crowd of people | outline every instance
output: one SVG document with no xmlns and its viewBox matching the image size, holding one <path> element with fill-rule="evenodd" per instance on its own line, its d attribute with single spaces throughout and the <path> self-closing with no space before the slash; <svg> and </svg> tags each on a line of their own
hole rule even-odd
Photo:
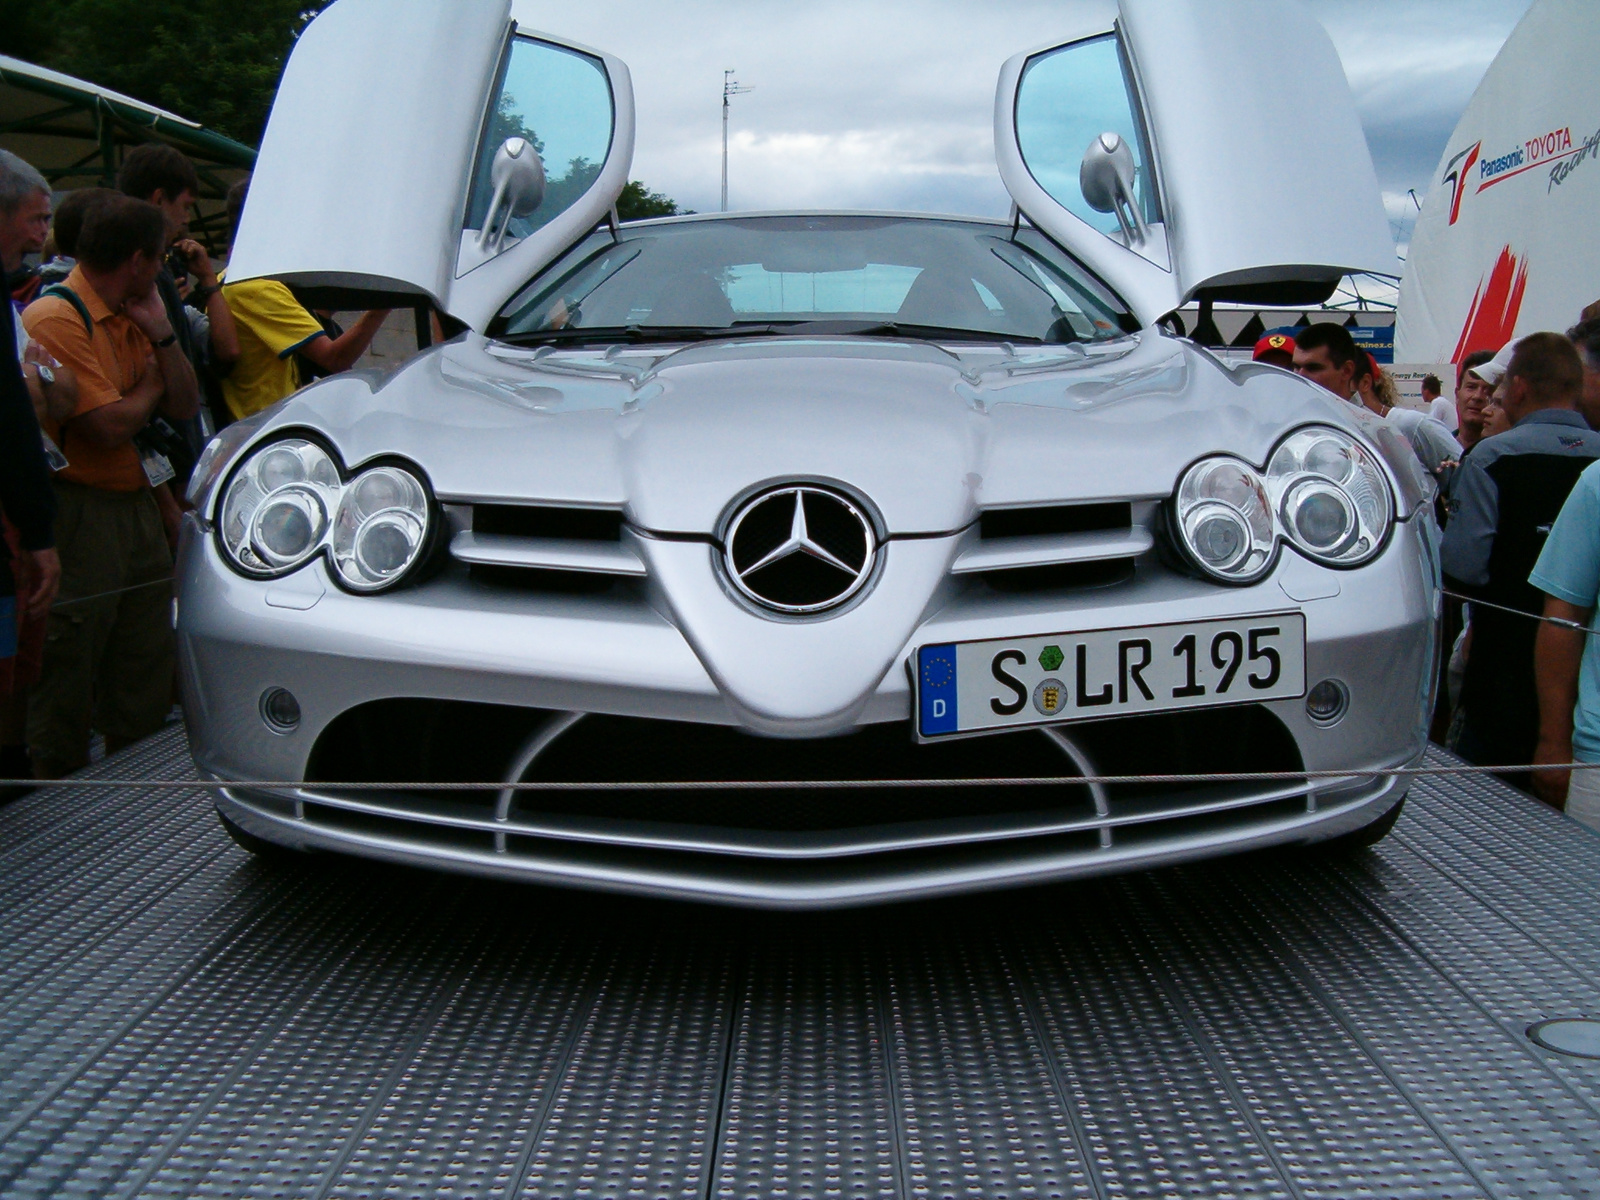
<svg viewBox="0 0 1600 1200">
<path fill-rule="evenodd" d="M 260 411 L 293 393 L 307 376 L 346 370 L 363 354 L 387 313 L 368 313 L 347 332 L 302 305 L 284 284 L 262 279 L 229 283 L 187 227 L 201 186 L 194 165 L 173 146 L 149 142 L 126 153 L 114 188 L 83 188 L 56 199 L 45 177 L 22 158 L 0 149 L 0 253 L 8 293 L 0 370 L 0 502 L 10 554 L 0 554 L 0 777 L 54 779 L 86 766 L 96 731 L 109 753 L 159 730 L 174 706 L 175 648 L 172 620 L 172 574 L 188 476 L 217 427 Z M 237 231 L 249 189 L 245 179 L 228 194 L 230 236 Z"/>
<path fill-rule="evenodd" d="M 1437 376 L 1424 379 L 1426 412 L 1399 406 L 1392 378 L 1336 323 L 1320 323 L 1261 339 L 1254 358 L 1294 370 L 1346 402 L 1363 407 L 1402 436 L 1437 487 L 1441 563 L 1446 591 L 1439 688 L 1432 734 L 1472 764 L 1513 767 L 1503 778 L 1600 830 L 1600 772 L 1568 769 L 1570 763 L 1600 763 L 1600 643 L 1591 627 L 1600 598 L 1600 360 L 1600 318 L 1589 312 L 1567 333 L 1531 333 L 1500 348 L 1469 353 L 1458 364 L 1454 404 L 1444 399 Z"/>
</svg>

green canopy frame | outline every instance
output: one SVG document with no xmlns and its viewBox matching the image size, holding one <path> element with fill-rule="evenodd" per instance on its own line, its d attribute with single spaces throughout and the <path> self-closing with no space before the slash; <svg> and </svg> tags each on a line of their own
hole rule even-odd
<svg viewBox="0 0 1600 1200">
<path fill-rule="evenodd" d="M 225 199 L 228 188 L 252 169 L 257 154 L 253 148 L 211 131 L 179 115 L 88 82 L 0 54 L 0 147 L 14 152 L 41 171 L 57 192 L 85 186 L 112 186 L 127 150 L 146 142 L 165 142 L 183 151 L 195 165 L 202 186 L 190 228 L 214 255 L 220 254 L 227 241 Z"/>
</svg>

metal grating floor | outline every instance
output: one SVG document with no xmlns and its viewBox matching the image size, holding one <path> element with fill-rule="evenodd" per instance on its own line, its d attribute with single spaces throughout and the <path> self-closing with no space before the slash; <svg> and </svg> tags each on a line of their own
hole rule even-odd
<svg viewBox="0 0 1600 1200">
<path fill-rule="evenodd" d="M 226 839 L 201 792 L 36 793 L 0 811 L 0 1197 L 52 1196 L 1027 1197 L 1521 1197 L 1600 1195 L 1600 1064 L 1539 1050 L 1523 1032 L 1536 1019 L 1600 1013 L 1600 838 L 1494 783 L 1420 781 L 1398 829 L 1374 851 L 1339 863 L 1304 853 L 1248 857 L 1100 882 L 826 916 L 752 914 L 534 889 L 327 859 L 280 871 L 258 865 Z M 192 767 L 178 727 L 91 770 L 104 775 L 183 779 Z"/>
</svg>

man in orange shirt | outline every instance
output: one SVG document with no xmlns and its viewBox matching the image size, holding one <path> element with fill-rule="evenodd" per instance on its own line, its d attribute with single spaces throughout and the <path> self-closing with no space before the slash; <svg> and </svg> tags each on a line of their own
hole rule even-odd
<svg viewBox="0 0 1600 1200">
<path fill-rule="evenodd" d="M 91 208 L 78 239 L 78 265 L 64 283 L 47 289 L 24 313 L 23 324 L 31 336 L 77 374 L 79 398 L 75 414 L 51 431 L 70 464 L 55 476 L 62 586 L 49 622 L 41 679 L 29 696 L 28 734 L 36 775 L 52 779 L 86 765 L 91 728 L 104 733 L 108 753 L 157 731 L 170 708 L 175 647 L 170 622 L 172 561 L 152 488 L 171 476 L 170 465 L 134 442 L 155 413 L 183 421 L 198 412 L 199 388 L 192 368 L 182 351 L 155 283 L 166 247 L 166 221 L 159 208 L 117 195 Z"/>
</svg>

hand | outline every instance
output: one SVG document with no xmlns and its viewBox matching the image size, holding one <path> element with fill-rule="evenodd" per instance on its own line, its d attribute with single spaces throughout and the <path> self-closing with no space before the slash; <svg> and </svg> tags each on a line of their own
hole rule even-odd
<svg viewBox="0 0 1600 1200">
<path fill-rule="evenodd" d="M 216 276 L 208 253 L 200 243 L 191 238 L 183 238 L 174 243 L 174 247 L 183 257 L 190 273 L 196 276 L 202 286 L 216 286 Z"/>
<path fill-rule="evenodd" d="M 1570 769 L 1536 769 L 1532 774 L 1532 789 L 1538 798 L 1559 811 L 1565 808 L 1571 773 Z M 1570 739 L 1565 741 L 1541 738 L 1536 747 L 1533 760 L 1534 764 L 1566 764 L 1573 761 Z"/>
<path fill-rule="evenodd" d="M 31 591 L 24 602 L 27 613 L 32 618 L 42 620 L 46 615 L 59 589 L 61 569 L 58 554 L 54 548 L 35 551 L 22 550 L 20 556 L 32 583 Z"/>
<path fill-rule="evenodd" d="M 154 343 L 163 341 L 172 336 L 173 332 L 164 303 L 156 287 L 153 283 L 148 293 L 141 298 L 125 301 L 121 311 Z"/>
</svg>

